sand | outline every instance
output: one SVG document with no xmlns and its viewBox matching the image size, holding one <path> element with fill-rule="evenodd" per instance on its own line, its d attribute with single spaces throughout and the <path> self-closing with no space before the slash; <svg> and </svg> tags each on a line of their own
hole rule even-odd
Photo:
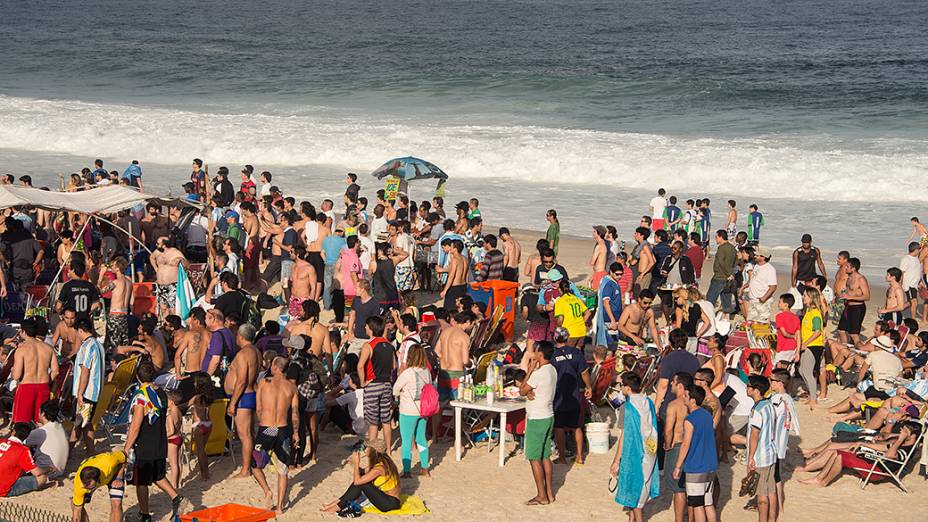
<svg viewBox="0 0 928 522">
<path fill-rule="evenodd" d="M 453 444 L 439 441 L 432 448 L 432 478 L 402 480 L 403 494 L 415 494 L 423 498 L 431 513 L 421 518 L 429 520 L 584 520 L 589 519 L 618 520 L 625 516 L 607 489 L 609 467 L 614 454 L 590 454 L 584 466 L 555 465 L 555 492 L 558 500 L 550 506 L 525 507 L 523 502 L 535 495 L 530 468 L 520 454 L 510 456 L 504 468 L 498 468 L 496 450 L 489 454 L 485 445 L 467 452 L 461 462 L 455 462 Z M 922 512 L 916 501 L 928 494 L 928 483 L 912 472 L 903 481 L 913 492 L 907 495 L 893 485 L 875 483 L 862 492 L 857 478 L 846 474 L 827 488 L 800 485 L 796 480 L 808 476 L 791 470 L 802 462 L 794 446 L 814 446 L 829 436 L 831 424 L 822 410 L 811 412 L 805 406 L 799 410 L 803 436 L 791 442 L 791 452 L 783 471 L 786 482 L 786 511 L 780 520 L 818 520 L 836 517 L 846 521 L 867 520 L 912 520 Z M 290 509 L 279 519 L 286 521 L 336 519 L 334 515 L 319 514 L 319 507 L 342 493 L 351 480 L 351 471 L 342 463 L 356 437 L 339 435 L 337 428 L 331 427 L 321 437 L 321 460 L 291 475 Z M 211 467 L 213 479 L 205 482 L 186 474 L 181 491 L 198 506 L 213 506 L 229 502 L 261 506 L 262 494 L 253 479 L 229 479 L 233 469 L 230 457 L 216 458 Z M 737 497 L 737 486 L 746 473 L 746 467 L 741 463 L 721 465 L 721 520 L 755 520 L 756 513 L 742 510 L 746 499 Z M 592 239 L 562 238 L 560 260 L 577 282 L 588 278 Z M 12 501 L 44 508 L 62 514 L 68 514 L 72 483 L 69 479 L 64 487 L 31 494 Z M 663 494 L 645 508 L 648 519 L 662 521 L 673 520 L 669 495 Z M 91 520 L 106 520 L 108 516 L 107 496 L 101 491 L 88 507 Z M 166 495 L 154 489 L 151 506 L 157 518 L 165 518 L 171 513 Z M 128 488 L 125 505 L 129 521 L 137 512 L 134 488 Z M 527 250 L 541 234 L 517 231 L 516 235 Z M 832 385 L 828 394 L 836 401 L 848 393 Z M 865 325 L 868 329 L 873 321 L 873 312 L 882 298 L 876 297 Z M 788 267 L 782 260 L 773 259 L 778 271 L 784 277 Z M 82 455 L 73 455 L 69 468 L 73 470 Z M 269 472 L 269 481 L 273 486 L 275 477 Z M 881 295 L 875 284 L 874 296 Z M 399 450 L 393 456 L 399 462 Z"/>
</svg>

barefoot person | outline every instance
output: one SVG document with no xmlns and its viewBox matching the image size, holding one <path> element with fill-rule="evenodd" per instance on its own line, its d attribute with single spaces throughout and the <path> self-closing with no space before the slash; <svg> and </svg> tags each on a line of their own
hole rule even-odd
<svg viewBox="0 0 928 522">
<path fill-rule="evenodd" d="M 91 422 L 95 412 L 104 380 L 104 352 L 97 339 L 92 322 L 88 319 L 78 319 L 75 324 L 81 343 L 75 358 L 72 391 L 76 404 L 73 430 L 70 441 L 73 445 L 83 438 L 87 452 L 91 456 L 94 452 L 94 431 Z"/>
<path fill-rule="evenodd" d="M 685 420 L 688 413 L 688 403 L 689 397 L 687 390 L 693 387 L 693 379 L 690 373 L 680 372 L 673 375 L 671 385 L 675 397 L 667 406 L 663 421 L 664 461 L 671 464 L 677 461 L 683 441 Z M 665 473 L 665 486 L 673 495 L 673 504 L 675 522 L 681 522 L 685 520 L 686 504 L 686 490 L 680 478 Z"/>
<path fill-rule="evenodd" d="M 254 445 L 252 430 L 256 403 L 255 385 L 260 364 L 261 357 L 253 343 L 255 338 L 255 327 L 249 324 L 244 324 L 238 328 L 236 342 L 238 349 L 225 377 L 224 386 L 224 391 L 230 398 L 227 414 L 235 419 L 236 432 L 242 444 L 242 471 L 236 476 L 244 478 L 250 475 L 251 456 Z"/>
<path fill-rule="evenodd" d="M 252 463 L 251 472 L 264 493 L 268 509 L 275 509 L 272 492 L 268 485 L 264 469 L 270 462 L 272 453 L 276 457 L 278 475 L 276 512 L 282 515 L 287 499 L 288 477 L 288 467 L 292 459 L 291 455 L 294 447 L 298 442 L 299 416 L 299 406 L 298 395 L 295 385 L 287 379 L 285 373 L 288 362 L 286 358 L 276 356 L 271 365 L 271 375 L 258 383 L 256 391 L 258 426 Z"/>
<path fill-rule="evenodd" d="M 553 489 L 553 467 L 550 459 L 554 420 L 553 404 L 557 380 L 557 370 L 550 364 L 554 351 L 554 345 L 547 341 L 537 343 L 533 361 L 529 365 L 525 381 L 520 386 L 520 394 L 527 398 L 526 407 L 526 419 L 524 451 L 526 459 L 530 462 L 536 489 L 536 496 L 526 502 L 527 505 L 546 505 L 555 501 Z"/>
<path fill-rule="evenodd" d="M 156 290 L 158 305 L 162 316 L 174 314 L 174 310 L 176 298 L 178 275 L 178 266 L 182 265 L 187 269 L 187 262 L 182 252 L 173 246 L 171 239 L 167 237 L 160 237 L 157 243 L 158 247 L 151 257 L 151 262 L 156 272 Z"/>
<path fill-rule="evenodd" d="M 897 267 L 891 267 L 886 272 L 885 280 L 888 284 L 884 306 L 878 310 L 879 319 L 884 321 L 891 322 L 895 325 L 899 325 L 902 323 L 903 313 L 909 306 L 908 300 L 902 285 L 903 272 Z"/>
<path fill-rule="evenodd" d="M 72 308 L 64 308 L 61 314 L 61 319 L 56 326 L 51 339 L 53 348 L 63 357 L 69 358 L 73 357 L 80 342 L 79 335 L 74 327 L 77 316 L 76 311 Z"/>
<path fill-rule="evenodd" d="M 849 338 L 854 345 L 860 341 L 861 327 L 866 314 L 866 304 L 870 298 L 870 289 L 867 279 L 859 272 L 861 264 L 859 258 L 849 258 L 844 266 L 844 270 L 847 275 L 846 281 L 836 283 L 835 292 L 837 296 L 845 301 L 845 308 L 837 327 L 838 339 L 842 344 L 846 344 Z"/>
<path fill-rule="evenodd" d="M 393 402 L 392 383 L 392 376 L 396 366 L 393 346 L 384 338 L 385 330 L 385 320 L 379 316 L 372 316 L 367 319 L 365 328 L 369 341 L 363 345 L 357 366 L 357 370 L 364 392 L 364 415 L 368 425 L 367 439 L 376 439 L 382 429 L 387 447 L 391 447 L 392 441 Z"/>
<path fill-rule="evenodd" d="M 467 294 L 466 278 L 467 268 L 467 261 L 462 254 L 464 247 L 463 241 L 455 239 L 442 241 L 442 248 L 449 256 L 448 267 L 436 267 L 437 272 L 447 274 L 447 279 L 440 296 L 444 299 L 443 306 L 450 313 L 456 310 L 456 299 Z"/>
<path fill-rule="evenodd" d="M 14 360 L 11 376 L 18 384 L 15 390 L 12 414 L 12 422 L 35 423 L 39 418 L 41 405 L 50 398 L 50 384 L 57 376 L 59 370 L 56 356 L 50 346 L 44 342 L 48 330 L 46 320 L 41 317 L 33 317 L 22 320 L 22 340 L 14 353 Z"/>
<path fill-rule="evenodd" d="M 521 261 L 521 244 L 511 234 L 508 228 L 501 226 L 498 237 L 502 242 L 504 257 L 503 279 L 507 281 L 518 282 L 519 276 L 519 265 Z"/>
<path fill-rule="evenodd" d="M 617 503 L 629 509 L 629 522 L 643 522 L 643 507 L 650 500 L 657 497 L 660 491 L 659 474 L 656 455 L 658 434 L 654 404 L 646 395 L 642 394 L 641 379 L 635 372 L 625 371 L 620 378 L 623 392 L 627 399 L 623 406 L 623 423 L 614 460 L 611 469 L 612 476 L 616 477 L 618 485 L 615 498 Z"/>
<path fill-rule="evenodd" d="M 624 308 L 618 322 L 619 339 L 634 346 L 642 346 L 646 344 L 645 329 L 646 327 L 651 337 L 657 341 L 657 329 L 653 311 L 651 307 L 655 295 L 650 289 L 643 289 L 638 293 L 636 302 Z"/>
<path fill-rule="evenodd" d="M 692 387 L 687 392 L 687 404 L 688 414 L 685 419 L 683 441 L 672 472 L 672 477 L 677 480 L 684 479 L 688 506 L 692 508 L 696 522 L 716 522 L 716 510 L 714 504 L 713 492 L 718 465 L 714 433 L 711 416 L 708 411 L 701 407 L 706 394 L 702 388 Z"/>
<path fill-rule="evenodd" d="M 318 295 L 317 290 L 321 289 L 317 284 L 317 274 L 312 264 L 307 261 L 305 248 L 301 246 L 295 246 L 293 254 L 295 261 L 290 273 L 289 290 L 290 288 L 290 297 L 288 305 L 288 311 L 291 318 L 298 317 L 301 315 L 303 303 L 308 300 L 318 300 Z"/>
</svg>

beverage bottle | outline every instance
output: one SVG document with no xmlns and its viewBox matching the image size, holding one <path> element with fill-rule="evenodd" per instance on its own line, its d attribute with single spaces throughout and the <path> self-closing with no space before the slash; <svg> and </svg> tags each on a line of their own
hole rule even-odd
<svg viewBox="0 0 928 522">
<path fill-rule="evenodd" d="M 134 470 L 135 466 L 136 458 L 134 451 L 130 450 L 127 455 L 124 477 L 126 483 L 132 483 L 134 476 Z"/>
</svg>

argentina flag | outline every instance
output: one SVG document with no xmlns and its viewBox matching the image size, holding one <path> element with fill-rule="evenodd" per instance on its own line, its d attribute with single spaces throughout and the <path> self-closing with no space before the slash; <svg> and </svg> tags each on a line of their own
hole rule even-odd
<svg viewBox="0 0 928 522">
<path fill-rule="evenodd" d="M 178 271 L 175 308 L 175 309 L 184 322 L 189 316 L 196 297 L 192 285 L 182 264 L 178 264 Z"/>
</svg>

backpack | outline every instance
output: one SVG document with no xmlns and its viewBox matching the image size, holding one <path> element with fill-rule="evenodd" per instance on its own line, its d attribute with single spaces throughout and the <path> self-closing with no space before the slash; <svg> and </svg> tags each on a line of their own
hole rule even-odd
<svg viewBox="0 0 928 522">
<path fill-rule="evenodd" d="M 430 382 L 426 382 L 421 389 L 419 396 L 420 403 L 419 407 L 420 417 L 425 418 L 431 417 L 439 413 L 439 398 L 437 390 Z M 418 374 L 416 377 L 418 383 Z"/>
<path fill-rule="evenodd" d="M 239 289 L 245 299 L 243 303 L 240 318 L 244 322 L 241 324 L 250 324 L 257 329 L 263 328 L 262 315 L 258 309 L 255 301 L 252 299 L 244 292 Z"/>
</svg>

